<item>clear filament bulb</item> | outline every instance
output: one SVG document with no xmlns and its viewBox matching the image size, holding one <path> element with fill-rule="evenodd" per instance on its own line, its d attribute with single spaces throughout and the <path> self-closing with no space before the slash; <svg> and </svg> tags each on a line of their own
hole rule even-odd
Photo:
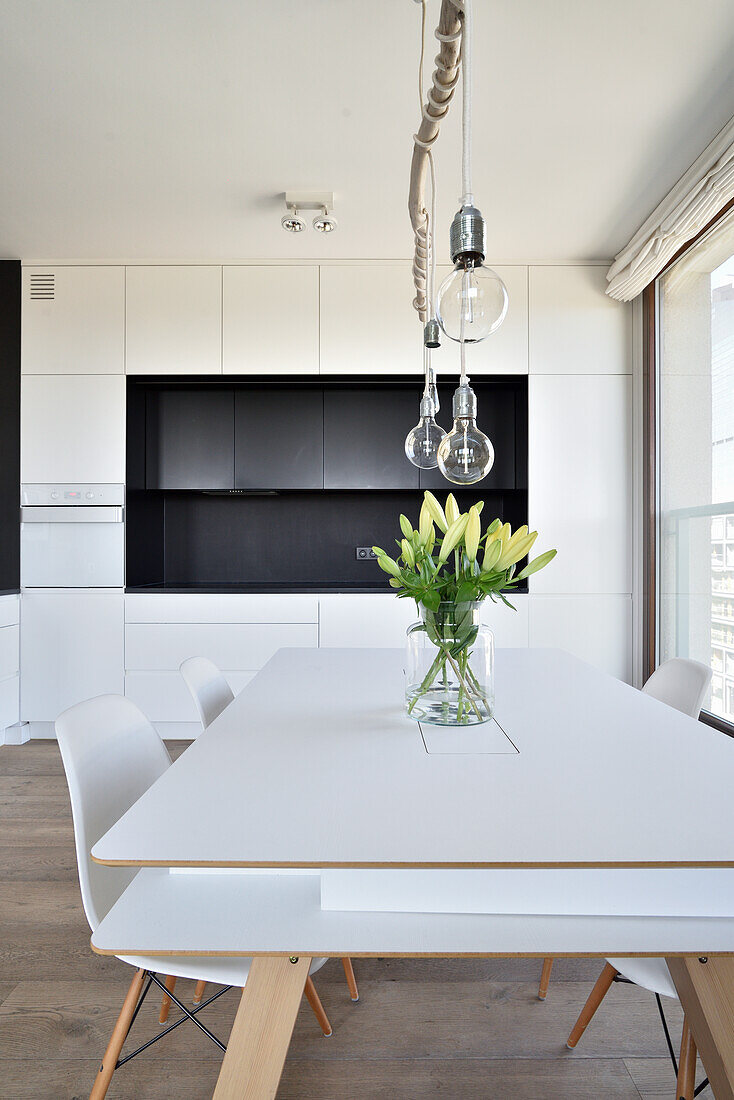
<svg viewBox="0 0 734 1100">
<path fill-rule="evenodd" d="M 489 472 L 494 462 L 494 448 L 488 437 L 476 426 L 476 397 L 468 384 L 464 383 L 459 386 L 454 396 L 454 423 L 451 431 L 447 434 L 438 447 L 438 467 L 445 478 L 455 484 L 468 485 L 478 482 Z"/>
<path fill-rule="evenodd" d="M 408 434 L 405 441 L 405 452 L 412 465 L 422 469 L 435 469 L 438 465 L 438 448 L 446 436 L 446 432 L 435 420 L 433 415 L 421 416 L 418 423 Z"/>
<path fill-rule="evenodd" d="M 456 342 L 476 343 L 484 339 L 499 328 L 506 316 L 508 305 L 508 296 L 504 283 L 492 269 L 484 266 L 479 259 L 464 256 L 457 259 L 454 269 L 440 286 L 436 303 L 437 318 L 445 334 Z"/>
</svg>

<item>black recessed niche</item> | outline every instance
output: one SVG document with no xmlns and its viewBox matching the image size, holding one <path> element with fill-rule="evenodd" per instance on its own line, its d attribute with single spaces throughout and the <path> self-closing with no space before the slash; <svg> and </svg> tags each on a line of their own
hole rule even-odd
<svg viewBox="0 0 734 1100">
<path fill-rule="evenodd" d="M 420 378 L 311 377 L 275 380 L 272 376 L 207 378 L 131 378 L 127 380 L 127 485 L 126 560 L 128 590 L 207 591 L 387 591 L 386 578 L 373 560 L 359 560 L 355 549 L 375 544 L 394 548 L 400 511 L 417 520 L 423 488 L 445 495 L 453 490 L 461 508 L 483 498 L 486 517 L 497 515 L 515 527 L 527 521 L 527 378 L 502 375 L 473 382 L 479 405 L 478 423 L 493 441 L 496 458 L 488 477 L 469 489 L 454 488 L 436 471 L 418 471 L 404 454 L 404 437 L 417 420 L 421 385 Z M 447 429 L 451 427 L 451 398 L 455 384 L 440 384 L 441 411 L 437 420 Z"/>
</svg>

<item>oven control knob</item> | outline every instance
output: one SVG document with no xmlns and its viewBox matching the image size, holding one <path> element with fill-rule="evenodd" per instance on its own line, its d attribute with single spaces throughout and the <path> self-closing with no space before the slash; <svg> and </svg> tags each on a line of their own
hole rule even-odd
<svg viewBox="0 0 734 1100">
<path fill-rule="evenodd" d="M 91 500 L 92 499 L 94 498 L 94 493 L 92 492 L 87 492 L 86 494 L 86 498 Z"/>
<path fill-rule="evenodd" d="M 51 499 L 58 499 L 59 495 L 58 491 L 53 490 L 50 495 Z"/>
</svg>

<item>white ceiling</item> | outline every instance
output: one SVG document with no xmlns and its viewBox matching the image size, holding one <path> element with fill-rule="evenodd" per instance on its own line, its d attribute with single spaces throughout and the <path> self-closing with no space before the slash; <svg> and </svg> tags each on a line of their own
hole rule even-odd
<svg viewBox="0 0 734 1100">
<path fill-rule="evenodd" d="M 0 256 L 35 259 L 399 258 L 412 254 L 406 202 L 411 136 L 418 124 L 417 83 L 420 7 L 406 0 L 0 0 Z M 488 222 L 491 260 L 604 259 L 614 254 L 734 112 L 734 3 L 725 0 L 475 0 L 474 192 Z M 334 190 L 340 229 L 327 239 L 310 230 L 295 239 L 279 227 L 285 189 Z M 441 258 L 459 191 L 459 104 L 457 100 L 436 147 Z M 429 0 L 429 28 L 436 23 L 439 0 Z"/>
</svg>

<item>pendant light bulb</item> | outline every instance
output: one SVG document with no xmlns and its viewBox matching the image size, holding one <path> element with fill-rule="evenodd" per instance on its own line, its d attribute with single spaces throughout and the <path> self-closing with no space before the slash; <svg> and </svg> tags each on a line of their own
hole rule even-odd
<svg viewBox="0 0 734 1100">
<path fill-rule="evenodd" d="M 451 431 L 447 434 L 438 447 L 438 467 L 445 478 L 456 485 L 469 485 L 480 481 L 490 470 L 494 462 L 494 448 L 488 437 L 476 426 L 476 396 L 468 383 L 462 383 L 455 392 L 453 400 L 454 423 Z"/>
<path fill-rule="evenodd" d="M 438 465 L 438 450 L 446 435 L 445 430 L 436 422 L 435 417 L 438 410 L 438 403 L 435 384 L 431 384 L 426 390 L 420 404 L 420 418 L 418 423 L 408 434 L 405 441 L 405 453 L 411 463 L 421 469 L 435 469 Z"/>
<path fill-rule="evenodd" d="M 440 286 L 436 303 L 436 312 L 439 323 L 446 336 L 457 342 L 476 343 L 484 339 L 499 328 L 506 316 L 508 305 L 507 289 L 496 272 L 483 264 L 485 252 L 485 222 L 477 207 L 465 205 L 456 213 L 451 226 L 450 237 L 451 254 L 455 265 L 453 270 Z"/>
</svg>

